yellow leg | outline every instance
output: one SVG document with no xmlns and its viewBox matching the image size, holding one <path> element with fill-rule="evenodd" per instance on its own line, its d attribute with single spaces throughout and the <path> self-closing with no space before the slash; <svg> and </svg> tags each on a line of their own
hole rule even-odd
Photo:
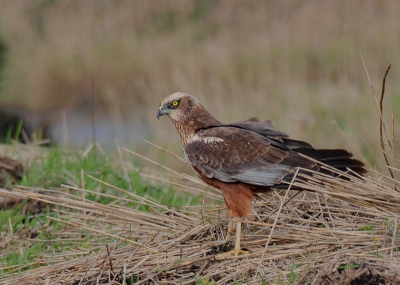
<svg viewBox="0 0 400 285">
<path fill-rule="evenodd" d="M 245 251 L 241 250 L 240 244 L 241 234 L 241 221 L 237 222 L 236 233 L 235 244 L 235 248 L 233 252 L 234 256 L 238 256 L 240 254 L 248 254 L 248 251 Z"/>
<path fill-rule="evenodd" d="M 226 237 L 225 242 L 228 242 L 230 239 L 232 234 L 233 228 L 233 221 L 234 220 L 230 219 L 229 223 Z"/>
<path fill-rule="evenodd" d="M 218 254 L 216 258 L 225 257 L 231 255 L 237 256 L 240 254 L 248 254 L 248 251 L 245 251 L 241 250 L 240 244 L 241 234 L 241 220 L 237 221 L 236 229 L 235 246 L 234 250 L 227 252 L 219 254 Z M 232 230 L 233 222 L 231 219 L 229 226 L 228 225 L 227 241 L 229 236 L 229 238 L 230 238 Z M 232 221 L 232 225 L 231 223 Z"/>
</svg>

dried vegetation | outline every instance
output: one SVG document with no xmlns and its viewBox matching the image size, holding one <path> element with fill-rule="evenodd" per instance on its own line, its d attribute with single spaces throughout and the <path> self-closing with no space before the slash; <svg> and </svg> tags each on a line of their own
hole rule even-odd
<svg viewBox="0 0 400 285">
<path fill-rule="evenodd" d="M 247 284 L 354 284 L 395 284 L 400 282 L 399 267 L 400 250 L 398 222 L 400 218 L 400 194 L 396 189 L 396 181 L 378 174 L 376 178 L 358 178 L 348 175 L 350 182 L 315 174 L 306 182 L 294 182 L 293 186 L 300 186 L 315 193 L 311 195 L 303 192 L 289 200 L 293 193 L 272 193 L 255 205 L 260 219 L 256 222 L 247 222 L 242 238 L 242 246 L 251 253 L 237 257 L 217 257 L 218 253 L 228 250 L 233 244 L 223 242 L 227 227 L 224 207 L 197 206 L 176 208 L 158 204 L 149 200 L 121 190 L 120 201 L 114 204 L 104 205 L 82 199 L 80 193 L 88 190 L 76 189 L 78 195 L 70 195 L 57 191 L 19 187 L 13 190 L 14 195 L 47 203 L 59 211 L 58 216 L 48 215 L 48 222 L 36 230 L 51 233 L 54 223 L 62 223 L 66 226 L 64 231 L 47 235 L 48 246 L 91 234 L 92 238 L 87 248 L 69 252 L 55 249 L 53 255 L 37 257 L 36 263 L 42 266 L 18 274 L 19 268 L 9 268 L 9 273 L 1 279 L 8 284 L 49 284 L 57 280 L 60 284 L 122 284 L 124 280 L 129 284 L 212 284 L 225 284 L 234 281 Z M 150 207 L 150 213 L 124 207 L 124 200 L 132 200 Z M 204 197 L 221 200 L 220 196 L 212 191 Z M 175 176 L 164 178 L 180 183 L 182 179 Z M 19 233 L 14 238 L 26 238 L 27 233 Z"/>
</svg>

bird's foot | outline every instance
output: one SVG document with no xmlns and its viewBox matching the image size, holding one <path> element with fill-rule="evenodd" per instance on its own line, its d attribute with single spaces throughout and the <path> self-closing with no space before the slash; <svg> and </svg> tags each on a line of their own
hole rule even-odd
<svg viewBox="0 0 400 285">
<path fill-rule="evenodd" d="M 240 220 L 238 221 L 237 222 L 236 233 L 235 242 L 235 246 L 233 250 L 226 252 L 218 254 L 216 257 L 217 261 L 219 259 L 224 259 L 227 257 L 232 256 L 232 255 L 236 257 L 240 254 L 247 254 L 250 252 L 241 249 L 240 243 L 241 231 L 241 224 Z M 231 235 L 233 223 L 233 220 L 231 220 L 228 228 L 228 232 L 226 240 L 229 240 Z"/>
<path fill-rule="evenodd" d="M 243 250 L 239 248 L 240 249 L 235 249 L 230 251 L 218 254 L 216 257 L 217 261 L 219 259 L 223 259 L 227 257 L 234 256 L 236 257 L 237 256 L 240 254 L 249 254 L 249 252 L 245 250 Z"/>
</svg>

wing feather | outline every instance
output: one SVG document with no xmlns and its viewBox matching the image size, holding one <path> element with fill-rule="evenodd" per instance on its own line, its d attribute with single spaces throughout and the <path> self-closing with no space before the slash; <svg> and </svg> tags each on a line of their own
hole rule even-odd
<svg viewBox="0 0 400 285">
<path fill-rule="evenodd" d="M 242 182 L 255 185 L 272 186 L 281 182 L 283 178 L 294 170 L 297 162 L 301 160 L 306 160 L 299 164 L 309 167 L 314 163 L 299 156 L 290 150 L 277 147 L 267 138 L 254 132 L 233 127 L 222 127 L 200 130 L 195 134 L 198 139 L 188 142 L 184 148 L 185 155 L 193 167 L 209 178 L 213 177 L 224 182 Z"/>
</svg>

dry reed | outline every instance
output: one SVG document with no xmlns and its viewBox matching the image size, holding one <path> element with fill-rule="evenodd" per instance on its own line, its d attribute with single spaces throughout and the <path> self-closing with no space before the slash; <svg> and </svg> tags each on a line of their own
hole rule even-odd
<svg viewBox="0 0 400 285">
<path fill-rule="evenodd" d="M 49 235 L 48 243 L 51 247 L 53 242 L 69 242 L 78 236 L 90 235 L 92 238 L 88 248 L 81 248 L 71 252 L 55 251 L 53 256 L 38 256 L 36 263 L 40 267 L 17 274 L 20 268 L 8 268 L 10 275 L 1 277 L 3 284 L 122 284 L 123 277 L 138 284 L 196 284 L 196 278 L 202 282 L 214 280 L 218 285 L 234 281 L 258 284 L 264 281 L 268 284 L 281 282 L 285 284 L 343 284 L 372 272 L 389 283 L 400 282 L 400 278 L 397 273 L 400 263 L 398 220 L 400 219 L 400 193 L 395 190 L 396 181 L 382 175 L 377 178 L 365 177 L 361 179 L 341 172 L 349 181 L 336 179 L 317 173 L 307 175 L 299 173 L 299 177 L 308 181 L 296 180 L 293 185 L 314 192 L 314 195 L 298 195 L 287 204 L 286 193 L 273 192 L 255 205 L 260 220 L 256 222 L 248 221 L 242 235 L 242 246 L 250 251 L 249 255 L 219 258 L 217 254 L 231 248 L 233 244 L 223 242 L 227 227 L 227 221 L 224 208 L 204 206 L 169 207 L 121 190 L 118 203 L 107 205 L 81 199 L 81 193 L 71 195 L 64 191 L 17 187 L 12 193 L 18 196 L 44 202 L 53 206 L 53 211 L 59 210 L 59 217 L 48 216 L 49 222 L 36 229 L 51 233 L 54 222 L 65 223 L 65 230 Z M 150 207 L 150 213 L 126 207 L 125 203 L 132 200 Z M 184 186 L 183 177 L 173 177 L 174 183 Z M 213 192 L 208 198 L 213 200 L 222 198 Z M 157 173 L 153 175 L 169 182 L 171 177 L 162 177 Z M 74 188 L 78 192 L 86 193 L 90 190 Z M 188 191 L 197 191 L 193 187 Z"/>
</svg>

